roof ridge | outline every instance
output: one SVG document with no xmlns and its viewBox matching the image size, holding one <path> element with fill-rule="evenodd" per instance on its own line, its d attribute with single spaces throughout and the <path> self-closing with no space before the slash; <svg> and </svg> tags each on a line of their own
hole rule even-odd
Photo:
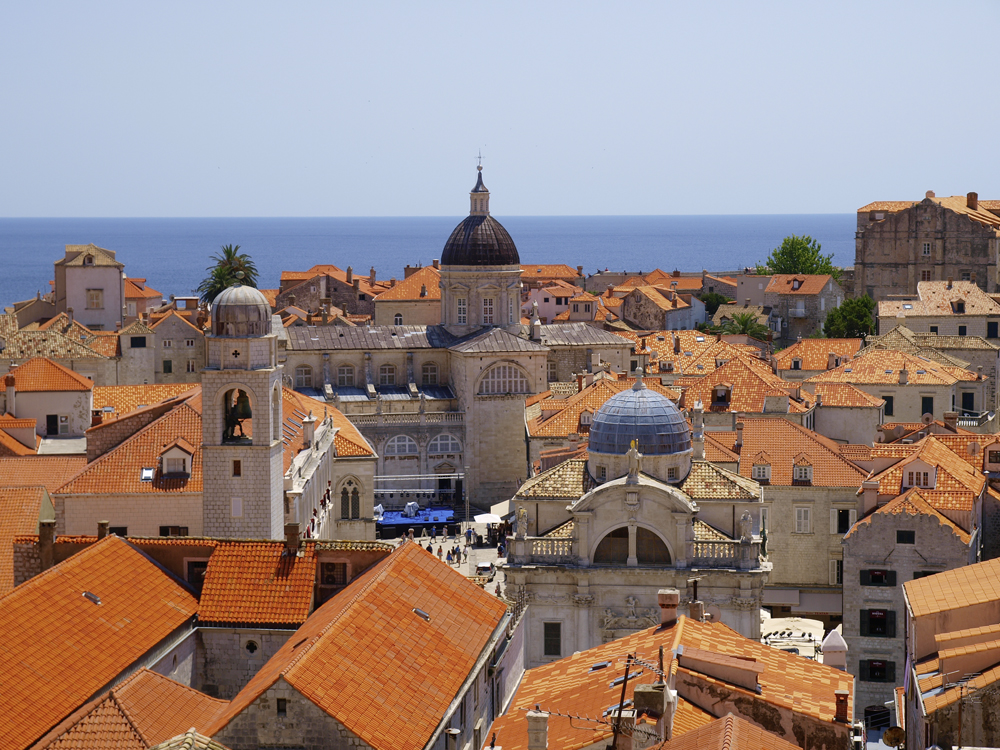
<svg viewBox="0 0 1000 750">
<path fill-rule="evenodd" d="M 111 700 L 122 715 L 125 720 L 132 729 L 139 737 L 143 744 L 148 748 L 152 747 L 153 743 L 149 741 L 137 725 L 128 711 L 118 698 L 116 691 L 121 685 L 113 687 L 109 692 L 109 700 Z M 132 678 L 131 677 L 125 682 L 129 682 Z M 139 671 L 134 674 L 139 674 Z"/>
<path fill-rule="evenodd" d="M 728 750 L 736 743 L 735 732 L 736 728 L 734 715 L 730 712 L 723 719 L 724 722 L 722 744 L 722 750 Z"/>
</svg>

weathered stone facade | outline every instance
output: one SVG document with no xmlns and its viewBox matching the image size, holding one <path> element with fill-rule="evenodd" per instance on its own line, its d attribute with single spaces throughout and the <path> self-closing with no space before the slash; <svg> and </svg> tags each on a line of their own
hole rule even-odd
<svg viewBox="0 0 1000 750">
<path fill-rule="evenodd" d="M 197 383 L 200 379 L 200 374 L 205 362 L 205 335 L 179 315 L 172 314 L 160 320 L 153 326 L 156 335 L 155 358 L 155 383 Z"/>
<path fill-rule="evenodd" d="M 270 630 L 230 628 L 199 628 L 197 632 L 198 644 L 198 659 L 197 682 L 191 684 L 207 694 L 227 700 L 236 696 L 267 662 L 295 632 L 295 630 Z"/>
</svg>

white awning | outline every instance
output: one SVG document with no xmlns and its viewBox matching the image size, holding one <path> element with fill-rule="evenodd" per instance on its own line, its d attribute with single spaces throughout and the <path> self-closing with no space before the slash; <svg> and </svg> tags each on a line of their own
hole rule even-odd
<svg viewBox="0 0 1000 750">
<path fill-rule="evenodd" d="M 777 589 L 765 588 L 763 595 L 763 605 L 799 606 L 800 597 L 798 589 Z"/>
</svg>

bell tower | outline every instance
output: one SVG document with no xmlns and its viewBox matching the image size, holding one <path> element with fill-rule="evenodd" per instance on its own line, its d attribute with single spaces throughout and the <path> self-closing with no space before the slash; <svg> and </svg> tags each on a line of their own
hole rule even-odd
<svg viewBox="0 0 1000 750">
<path fill-rule="evenodd" d="M 265 297 L 253 287 L 235 286 L 223 291 L 212 304 L 211 333 L 206 338 L 206 365 L 201 374 L 202 391 L 203 493 L 204 533 L 208 536 L 228 538 L 278 539 L 283 537 L 284 512 L 283 495 L 283 469 L 281 365 L 277 361 L 277 337 L 271 332 L 271 308 Z"/>
</svg>

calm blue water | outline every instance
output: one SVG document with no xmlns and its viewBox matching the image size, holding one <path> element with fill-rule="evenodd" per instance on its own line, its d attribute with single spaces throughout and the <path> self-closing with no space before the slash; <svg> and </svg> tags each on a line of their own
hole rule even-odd
<svg viewBox="0 0 1000 750">
<path fill-rule="evenodd" d="M 129 276 L 147 278 L 150 286 L 165 294 L 191 294 L 205 274 L 210 258 L 224 244 L 238 244 L 254 258 L 260 272 L 260 287 L 277 288 L 281 270 L 305 270 L 317 263 L 329 263 L 365 274 L 374 265 L 379 278 L 402 277 L 405 264 L 429 264 L 440 255 L 442 247 L 461 217 L 429 217 L 425 218 L 332 218 L 0 219 L 0 303 L 6 305 L 48 290 L 48 281 L 53 278 L 53 262 L 64 256 L 64 245 L 93 243 L 115 251 Z M 498 217 L 513 237 L 523 263 L 566 263 L 573 267 L 582 264 L 587 274 L 603 268 L 650 271 L 658 266 L 668 271 L 732 270 L 759 262 L 789 234 L 807 234 L 819 240 L 825 253 L 833 252 L 836 265 L 853 265 L 856 217 L 852 214 L 817 215 L 540 217 Z"/>
</svg>

